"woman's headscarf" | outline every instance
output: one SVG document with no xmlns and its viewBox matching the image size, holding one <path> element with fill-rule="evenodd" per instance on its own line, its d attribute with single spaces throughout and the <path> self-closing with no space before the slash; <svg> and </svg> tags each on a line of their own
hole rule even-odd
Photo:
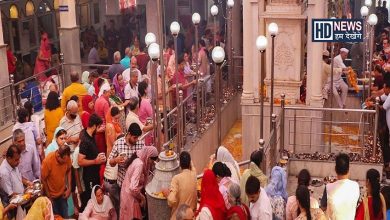
<svg viewBox="0 0 390 220">
<path fill-rule="evenodd" d="M 203 207 L 207 207 L 210 211 L 212 215 L 214 220 L 224 220 L 227 212 L 224 200 L 222 195 L 219 190 L 219 188 L 215 174 L 210 170 L 209 169 L 204 172 L 201 184 L 201 195 L 199 208 L 197 214 L 200 214 L 199 213 Z"/>
<path fill-rule="evenodd" d="M 146 179 L 148 177 L 148 173 L 150 168 L 150 164 L 148 163 L 148 159 L 152 157 L 156 157 L 158 156 L 158 152 L 156 148 L 157 147 L 151 146 L 144 146 L 142 149 L 137 151 L 137 157 L 143 162 L 144 166 L 144 174 Z"/>
<path fill-rule="evenodd" d="M 32 219 L 37 220 L 54 220 L 54 216 L 53 212 L 52 205 L 51 201 L 46 197 L 40 197 L 35 200 L 35 201 L 28 212 L 24 220 L 28 220 Z"/>
<path fill-rule="evenodd" d="M 228 210 L 227 214 L 227 218 L 229 219 L 233 217 L 231 216 L 236 216 L 241 220 L 246 220 L 250 219 L 250 212 L 248 208 L 243 204 L 239 205 L 233 206 Z"/>
<path fill-rule="evenodd" d="M 274 166 L 271 172 L 271 177 L 270 182 L 266 187 L 265 189 L 269 197 L 280 196 L 286 201 L 287 201 L 288 195 L 286 190 L 287 184 L 287 178 L 286 173 L 284 169 L 278 166 Z"/>
<path fill-rule="evenodd" d="M 44 151 L 46 157 L 49 153 L 56 151 L 59 147 L 58 145 L 56 136 L 59 131 L 64 130 L 65 130 L 65 129 L 61 127 L 57 127 L 55 130 L 52 141 L 47 147 Z"/>
<path fill-rule="evenodd" d="M 117 134 L 120 133 L 122 133 L 122 130 L 119 122 L 115 122 L 114 123 L 113 118 L 111 114 L 111 110 L 112 108 L 111 106 L 108 112 L 107 112 L 105 117 L 106 119 L 106 123 L 110 123 L 113 124 L 115 131 Z"/>
<path fill-rule="evenodd" d="M 93 208 L 96 213 L 106 213 L 110 211 L 110 210 L 114 208 L 114 207 L 109 197 L 106 195 L 103 196 L 103 202 L 102 204 L 98 204 L 96 197 L 95 192 L 96 187 L 100 187 L 97 185 L 95 185 L 92 190 L 91 195 L 91 201 L 93 205 Z"/>
<path fill-rule="evenodd" d="M 89 95 L 85 95 L 84 97 L 83 95 L 82 102 L 82 109 L 90 114 L 92 114 L 94 110 L 95 109 L 90 109 L 89 106 L 89 104 L 92 100 L 93 102 L 93 97 Z"/>
<path fill-rule="evenodd" d="M 228 149 L 223 146 L 220 146 L 217 151 L 217 156 L 216 160 L 222 162 L 226 164 L 231 171 L 232 175 L 232 178 L 239 182 L 240 173 L 240 169 L 238 164 L 235 160 L 231 153 L 230 153 Z"/>
<path fill-rule="evenodd" d="M 120 85 L 118 81 L 118 74 L 116 74 L 113 79 L 113 83 L 117 96 L 122 100 L 124 100 L 124 87 L 125 87 L 124 85 Z"/>
<path fill-rule="evenodd" d="M 90 75 L 89 71 L 85 71 L 82 73 L 82 77 L 81 80 L 83 84 L 88 83 L 89 85 L 89 75 Z"/>
<path fill-rule="evenodd" d="M 100 88 L 100 90 L 98 94 L 98 98 L 99 97 L 106 91 L 110 91 L 110 89 L 111 89 L 109 84 L 106 82 L 104 82 Z"/>
</svg>

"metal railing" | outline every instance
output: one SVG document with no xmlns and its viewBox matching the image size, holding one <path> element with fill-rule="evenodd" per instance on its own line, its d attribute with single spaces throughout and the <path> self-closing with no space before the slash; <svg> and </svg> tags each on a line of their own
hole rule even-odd
<svg viewBox="0 0 390 220">
<path fill-rule="evenodd" d="M 179 147 L 179 145 L 174 144 L 181 140 L 182 145 L 180 146 L 184 146 L 187 141 L 186 138 L 188 134 L 193 136 L 199 134 L 196 132 L 189 132 L 189 130 L 196 130 L 196 124 L 191 124 L 196 118 L 196 109 L 195 102 L 193 99 L 197 91 L 194 90 L 184 98 L 183 93 L 179 93 L 179 106 L 174 107 L 167 115 L 168 125 L 168 138 L 163 145 L 163 149 L 167 149 L 171 143 Z M 208 105 L 206 98 L 206 89 L 208 81 L 212 79 L 209 77 L 199 79 L 200 87 L 200 97 L 195 97 L 200 99 L 201 106 L 200 111 L 201 117 L 203 117 L 205 113 L 206 106 Z M 180 149 L 176 148 L 178 153 L 184 149 Z M 178 128 L 183 128 L 179 130 Z M 164 121 L 164 118 L 161 119 Z"/>
<path fill-rule="evenodd" d="M 91 69 L 102 68 L 107 68 L 111 65 L 104 65 L 80 63 L 64 63 L 63 53 L 60 56 L 60 64 L 18 82 L 14 82 L 12 74 L 10 78 L 10 83 L 0 88 L 0 94 L 2 94 L 2 98 L 0 98 L 3 108 L 0 107 L 0 126 L 7 124 L 11 125 L 15 122 L 17 106 L 21 105 L 27 100 L 31 100 L 34 109 L 43 109 L 43 103 L 46 97 L 48 89 L 47 80 L 43 80 L 50 76 L 49 81 L 57 86 L 60 95 L 69 82 L 66 78 L 70 71 L 77 69 L 80 73 L 85 70 L 91 71 Z M 193 105 L 192 101 L 194 96 L 197 96 L 195 88 L 187 97 L 183 97 L 179 106 L 174 108 L 167 114 L 168 128 L 168 138 L 162 146 L 165 147 L 171 143 L 175 143 L 178 140 L 185 144 L 185 135 L 190 134 L 196 135 L 203 133 L 196 127 L 196 133 L 188 132 L 188 127 L 192 127 L 191 122 L 194 121 L 194 115 L 198 111 Z M 196 98 L 200 100 L 200 119 L 195 116 L 195 121 L 204 119 L 209 110 L 209 106 L 207 95 L 213 76 L 203 77 L 198 79 L 199 90 L 199 94 Z M 236 65 L 234 72 L 239 74 L 234 74 L 234 79 L 230 78 L 234 83 L 242 85 L 242 71 L 236 70 L 242 67 L 242 56 L 235 58 L 241 61 L 240 65 Z M 179 133 L 177 128 L 181 122 L 182 128 Z M 3 143 L 7 141 L 7 138 L 0 141 Z M 179 114 L 183 117 L 178 118 Z M 160 121 L 164 121 L 163 117 Z M 176 137 L 180 134 L 180 138 Z M 182 149 L 176 149 L 179 151 Z"/>
<path fill-rule="evenodd" d="M 261 166 L 262 170 L 267 174 L 270 174 L 270 172 L 273 166 L 277 165 L 281 156 L 280 155 L 280 147 L 279 147 L 281 136 L 278 132 L 280 129 L 282 122 L 280 115 L 279 117 L 274 113 L 271 117 L 271 121 L 270 134 L 268 140 L 266 141 L 262 139 L 259 140 L 259 144 L 260 148 L 259 149 L 263 151 L 263 160 Z"/>
<path fill-rule="evenodd" d="M 12 84 L 10 83 L 1 87 L 0 88 L 0 92 L 1 96 L 0 101 L 0 127 L 6 127 L 12 123 L 15 117 L 15 110 L 14 112 L 15 104 L 12 100 L 12 98 L 14 95 L 14 91 L 12 88 Z M 11 81 L 13 80 L 12 78 Z"/>
<path fill-rule="evenodd" d="M 282 95 L 281 106 L 280 146 L 281 152 L 286 148 L 292 148 L 293 153 L 297 153 L 301 152 L 308 153 L 318 152 L 331 153 L 333 148 L 338 147 L 341 149 L 347 147 L 351 147 L 363 156 L 365 152 L 365 144 L 369 136 L 373 135 L 373 155 L 376 155 L 377 149 L 377 132 L 379 116 L 379 102 L 377 101 L 375 105 L 375 110 L 357 109 L 316 108 L 291 106 L 285 106 L 285 101 Z M 283 141 L 287 138 L 287 144 Z"/>
<path fill-rule="evenodd" d="M 233 86 L 233 88 L 243 88 L 243 56 L 233 56 L 232 65 L 233 63 L 233 75 L 231 78 L 231 83 Z"/>
</svg>

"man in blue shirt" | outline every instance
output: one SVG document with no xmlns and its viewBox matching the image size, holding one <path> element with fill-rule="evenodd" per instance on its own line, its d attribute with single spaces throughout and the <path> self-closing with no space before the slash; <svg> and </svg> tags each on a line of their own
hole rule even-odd
<svg viewBox="0 0 390 220">
<path fill-rule="evenodd" d="M 129 47 L 126 47 L 125 52 L 125 56 L 120 62 L 121 65 L 126 69 L 130 67 L 131 55 L 131 51 Z"/>
</svg>

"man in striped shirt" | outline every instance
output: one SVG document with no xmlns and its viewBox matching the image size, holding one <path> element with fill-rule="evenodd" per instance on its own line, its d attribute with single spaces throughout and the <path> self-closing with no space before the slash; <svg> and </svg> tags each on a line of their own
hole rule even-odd
<svg viewBox="0 0 390 220">
<path fill-rule="evenodd" d="M 70 100 L 67 104 L 66 112 L 64 116 L 60 121 L 60 125 L 59 126 L 65 129 L 67 133 L 67 137 L 68 137 L 66 142 L 72 147 L 72 152 L 78 145 L 80 140 L 79 137 L 80 132 L 83 130 L 82 123 L 80 117 L 78 113 L 78 104 L 74 100 Z"/>
</svg>

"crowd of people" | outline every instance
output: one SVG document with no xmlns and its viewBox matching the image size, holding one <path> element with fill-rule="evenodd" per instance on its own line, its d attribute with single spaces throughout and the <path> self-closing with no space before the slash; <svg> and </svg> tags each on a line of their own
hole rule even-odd
<svg viewBox="0 0 390 220">
<path fill-rule="evenodd" d="M 145 193 L 145 187 L 149 180 L 159 153 L 156 147 L 137 144 L 138 139 L 143 133 L 138 123 L 131 123 L 125 134 L 120 134 L 107 158 L 105 152 L 100 152 L 96 139 L 96 134 L 104 130 L 103 120 L 94 112 L 89 117 L 87 127 L 83 129 L 81 120 L 73 119 L 73 126 L 79 126 L 79 144 L 74 146 L 68 143 L 76 137 L 68 136 L 74 131 L 58 127 L 55 131 L 51 143 L 44 151 L 44 156 L 39 154 L 37 146 L 40 138 L 28 120 L 29 114 L 23 115 L 19 112 L 19 119 L 25 116 L 22 128 L 16 128 L 13 133 L 13 142 L 6 152 L 5 158 L 0 166 L 0 193 L 1 197 L 0 212 L 2 219 L 50 219 L 55 216 L 64 218 L 73 217 L 80 219 L 147 219 L 147 197 Z M 196 170 L 191 159 L 191 155 L 186 151 L 180 152 L 179 161 L 181 172 L 173 177 L 169 188 L 160 189 L 167 200 L 167 204 L 171 209 L 171 219 L 225 220 L 223 219 L 246 220 L 252 219 L 257 220 L 324 219 L 387 219 L 390 215 L 390 186 L 381 187 L 379 170 L 369 169 L 366 174 L 365 193 L 362 197 L 359 184 L 349 178 L 350 161 L 348 155 L 341 153 L 336 156 L 335 162 L 336 182 L 326 184 L 320 202 L 312 196 L 310 190 L 311 176 L 308 170 L 304 169 L 299 172 L 296 191 L 291 196 L 287 192 L 287 174 L 285 168 L 277 165 L 273 167 L 269 179 L 261 169 L 263 154 L 262 150 L 255 150 L 250 156 L 250 166 L 241 174 L 239 166 L 230 152 L 221 145 L 211 157 L 211 167 L 204 170 L 201 182 L 200 194 L 198 194 Z M 38 179 L 43 183 L 43 195 L 27 206 L 10 203 L 10 199 L 15 195 L 21 194 Z M 72 99 L 67 106 L 74 112 L 67 115 L 78 115 L 77 103 Z M 106 119 L 105 123 L 120 127 L 117 123 Z M 110 113 L 114 112 L 112 107 Z"/>
<path fill-rule="evenodd" d="M 169 111 L 177 105 L 176 89 L 181 89 L 186 98 L 197 83 L 195 70 L 192 64 L 196 64 L 200 77 L 210 77 L 210 52 L 214 44 L 223 45 L 223 33 L 213 37 L 211 29 L 200 30 L 200 42 L 193 41 L 193 29 L 189 28 L 187 34 L 180 33 L 178 37 L 178 48 L 175 52 L 173 40 L 169 40 L 163 52 L 164 62 L 159 65 L 156 73 L 152 72 L 145 46 L 136 35 L 118 44 L 122 34 L 115 29 L 115 22 L 111 21 L 103 37 L 98 37 L 93 28 L 87 30 L 84 36 L 88 45 L 88 64 L 110 64 L 109 69 L 93 68 L 81 73 L 73 72 L 69 74 L 71 83 L 63 91 L 59 90 L 55 72 L 37 76 L 44 91 L 44 126 L 40 126 L 40 119 L 34 115 L 34 106 L 29 100 L 17 110 L 17 121 L 13 128 L 12 144 L 8 148 L 0 167 L 0 219 L 52 219 L 56 216 L 64 218 L 120 220 L 135 219 L 147 219 L 147 197 L 144 189 L 150 179 L 161 148 L 154 145 L 156 137 L 152 134 L 158 122 L 151 120 L 154 115 L 151 98 L 155 98 L 161 113 L 164 97 Z M 261 168 L 263 153 L 260 149 L 251 153 L 249 168 L 242 172 L 234 158 L 227 148 L 219 146 L 212 158 L 209 168 L 203 171 L 200 194 L 197 190 L 197 173 L 188 151 L 182 151 L 179 156 L 180 173 L 173 177 L 170 187 L 161 189 L 171 211 L 171 219 L 231 220 L 338 219 L 387 219 L 390 213 L 390 187 L 380 187 L 380 173 L 374 169 L 368 170 L 366 176 L 366 194 L 361 197 L 358 183 L 349 179 L 349 156 L 342 153 L 336 157 L 335 166 L 337 181 L 326 185 L 320 201 L 310 195 L 311 174 L 305 168 L 299 172 L 296 191 L 290 196 L 287 191 L 287 173 L 283 166 L 274 166 L 268 178 Z M 376 97 L 380 97 L 384 122 L 379 133 L 385 164 L 385 171 L 390 173 L 389 154 L 390 99 L 386 99 L 390 91 L 390 48 L 388 33 L 382 32 L 372 74 L 375 79 L 371 88 L 373 96 L 367 99 L 366 106 L 373 107 Z M 324 67 L 324 99 L 332 91 L 339 108 L 345 108 L 348 86 L 341 76 L 349 70 L 344 63 L 350 50 L 341 47 L 333 61 L 334 69 L 333 86 L 330 79 L 329 51 L 323 51 Z M 52 60 L 47 35 L 42 34 L 41 45 L 35 67 L 36 75 L 48 69 Z M 32 187 L 37 180 L 43 184 L 42 196 L 25 205 L 11 203 L 11 199 Z M 157 97 L 152 97 L 152 74 L 157 75 Z M 17 60 L 10 55 L 9 59 L 13 64 Z M 163 70 L 166 77 L 163 83 L 161 76 Z M 209 84 L 205 92 L 210 93 L 211 89 Z M 200 50 L 195 51 L 195 43 Z M 161 90 L 164 83 L 165 93 Z"/>
<path fill-rule="evenodd" d="M 50 56 L 49 42 L 46 34 L 42 34 L 40 54 L 37 59 L 36 72 L 44 105 L 43 120 L 34 113 L 36 105 L 30 96 L 17 111 L 17 121 L 13 128 L 13 144 L 8 148 L 0 169 L 5 175 L 0 177 L 0 193 L 3 206 L 1 217 L 18 218 L 36 212 L 31 208 L 43 199 L 37 199 L 32 207 L 12 204 L 11 199 L 18 194 L 22 194 L 38 180 L 42 183 L 45 202 L 51 204 L 50 209 L 40 210 L 48 216 L 75 217 L 82 219 L 141 219 L 145 216 L 146 198 L 144 189 L 149 179 L 149 172 L 153 167 L 161 149 L 157 146 L 153 146 L 156 138 L 152 133 L 156 126 L 156 122 L 152 120 L 154 114 L 152 104 L 151 84 L 152 74 L 145 46 L 136 36 L 130 40 L 131 46 L 124 48 L 124 57 L 118 49 L 117 34 L 112 20 L 103 38 L 95 36 L 93 28 L 86 37 L 93 40 L 87 61 L 92 64 L 111 64 L 109 68 L 91 68 L 81 73 L 73 72 L 69 74 L 71 83 L 63 91 L 59 90 L 59 77 L 53 72 L 41 74 L 49 68 Z M 196 83 L 193 63 L 197 63 L 201 77 L 209 77 L 209 51 L 212 46 L 212 35 L 209 29 L 199 42 L 199 51 L 195 51 L 193 43 L 189 51 L 181 47 L 175 52 L 172 39 L 164 51 L 164 61 L 158 69 L 158 80 L 157 102 L 161 111 L 163 97 L 166 95 L 168 110 L 172 110 L 177 104 L 176 89 L 182 90 L 185 98 L 191 94 L 192 88 Z M 189 170 L 188 175 L 195 177 L 195 173 L 188 164 L 191 160 L 189 154 L 182 153 L 183 177 L 177 177 L 177 186 L 182 184 L 183 179 L 187 181 L 185 169 Z M 176 206 L 186 201 L 176 198 L 171 192 L 169 205 Z M 190 205 L 196 208 L 196 191 Z M 166 75 L 166 81 L 162 82 L 161 77 L 162 70 Z M 161 88 L 164 82 L 167 88 L 164 94 Z"/>
</svg>

